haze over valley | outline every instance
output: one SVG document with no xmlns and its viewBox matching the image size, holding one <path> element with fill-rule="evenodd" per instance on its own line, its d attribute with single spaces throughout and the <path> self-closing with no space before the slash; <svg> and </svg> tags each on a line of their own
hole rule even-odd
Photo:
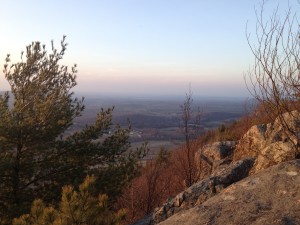
<svg viewBox="0 0 300 225">
<path fill-rule="evenodd" d="M 112 97 L 106 96 L 86 95 L 84 102 L 86 107 L 82 117 L 77 118 L 74 125 L 68 130 L 71 132 L 82 128 L 87 124 L 92 124 L 95 120 L 95 115 L 99 112 L 101 108 L 109 108 L 114 106 L 113 117 L 113 122 L 119 124 L 123 127 L 128 126 L 129 120 L 132 127 L 131 138 L 132 146 L 136 147 L 147 141 L 149 145 L 151 152 L 158 150 L 163 147 L 169 150 L 173 150 L 177 148 L 183 143 L 184 137 L 182 130 L 182 111 L 180 106 L 183 104 L 185 96 L 167 96 L 155 97 L 151 96 L 139 97 L 134 97 L 130 96 L 124 97 L 116 96 Z M 213 97 L 207 97 L 193 96 L 193 106 L 192 110 L 194 114 L 200 110 L 201 115 L 199 135 L 208 130 L 212 130 L 224 124 L 229 124 L 238 119 L 246 113 L 246 104 L 247 102 L 245 98 Z"/>
</svg>

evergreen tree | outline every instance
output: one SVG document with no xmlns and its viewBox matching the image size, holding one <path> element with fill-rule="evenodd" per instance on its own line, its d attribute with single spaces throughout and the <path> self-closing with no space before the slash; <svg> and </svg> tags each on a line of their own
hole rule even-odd
<svg viewBox="0 0 300 225">
<path fill-rule="evenodd" d="M 72 225 L 76 224 L 89 225 L 109 225 L 120 224 L 126 215 L 124 210 L 120 210 L 116 213 L 112 212 L 107 205 L 107 195 L 99 195 L 98 198 L 93 196 L 93 192 L 95 181 L 95 177 L 88 176 L 80 186 L 79 191 L 75 191 L 72 186 L 67 186 L 63 187 L 61 200 L 58 209 L 51 206 L 46 207 L 44 203 L 39 199 L 34 201 L 31 208 L 31 212 L 13 220 L 13 225 Z"/>
<path fill-rule="evenodd" d="M 47 52 L 45 46 L 38 42 L 34 42 L 26 48 L 26 54 L 21 54 L 21 62 L 10 65 L 10 55 L 7 56 L 3 72 L 11 87 L 11 91 L 0 96 L 0 222 L 9 223 L 10 219 L 19 215 L 29 209 L 33 199 L 40 198 L 47 202 L 58 202 L 61 187 L 66 184 L 78 185 L 87 174 L 95 174 L 99 192 L 114 196 L 120 193 L 122 186 L 134 176 L 137 170 L 137 160 L 142 156 L 142 149 L 132 152 L 127 151 L 130 146 L 129 137 L 130 127 L 123 129 L 118 126 L 112 127 L 112 109 L 102 110 L 97 116 L 95 123 L 69 136 L 64 135 L 66 130 L 72 125 L 75 118 L 81 115 L 84 109 L 83 101 L 76 98 L 71 90 L 76 84 L 76 76 L 77 70 L 75 64 L 69 72 L 68 66 L 58 64 L 66 52 L 65 36 L 61 42 L 61 50 L 54 49 L 53 41 L 51 53 Z M 111 130 L 112 134 L 103 136 Z"/>
</svg>

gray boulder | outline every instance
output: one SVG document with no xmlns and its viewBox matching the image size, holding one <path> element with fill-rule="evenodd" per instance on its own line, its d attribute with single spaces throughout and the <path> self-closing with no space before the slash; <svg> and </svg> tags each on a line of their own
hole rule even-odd
<svg viewBox="0 0 300 225">
<path fill-rule="evenodd" d="M 198 170 L 201 171 L 202 178 L 209 175 L 213 172 L 217 170 L 218 170 L 221 165 L 221 167 L 230 163 L 231 163 L 233 154 L 236 144 L 236 142 L 232 141 L 224 141 L 220 142 L 215 142 L 211 144 L 206 145 L 199 149 L 195 154 L 195 159 L 197 163 L 198 167 Z"/>
<path fill-rule="evenodd" d="M 218 161 L 223 159 L 227 157 L 232 155 L 236 144 L 236 142 L 232 141 L 223 141 L 219 142 L 215 142 L 211 144 L 203 146 L 202 154 L 206 156 L 210 161 Z"/>
</svg>

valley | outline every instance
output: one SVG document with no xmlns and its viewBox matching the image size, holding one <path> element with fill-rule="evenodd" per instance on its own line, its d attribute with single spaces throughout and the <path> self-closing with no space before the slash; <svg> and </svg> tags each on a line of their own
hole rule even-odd
<svg viewBox="0 0 300 225">
<path fill-rule="evenodd" d="M 114 107 L 113 116 L 113 123 L 117 123 L 124 127 L 128 126 L 130 122 L 132 128 L 131 137 L 132 148 L 140 146 L 144 142 L 148 142 L 150 150 L 150 155 L 153 154 L 162 147 L 169 149 L 175 149 L 182 144 L 184 138 L 181 125 L 182 117 L 181 105 L 185 102 L 183 97 L 160 97 L 146 97 L 142 98 L 132 97 L 123 97 L 89 96 L 84 102 L 86 107 L 83 115 L 75 120 L 75 124 L 68 131 L 73 132 L 84 127 L 87 124 L 94 123 L 97 112 L 102 108 Z M 195 96 L 192 107 L 192 115 L 195 115 L 199 110 L 201 114 L 200 126 L 198 132 L 200 134 L 208 130 L 216 128 L 221 125 L 230 123 L 240 118 L 245 112 L 245 99 L 239 98 L 222 98 L 204 97 L 196 98 Z"/>
</svg>

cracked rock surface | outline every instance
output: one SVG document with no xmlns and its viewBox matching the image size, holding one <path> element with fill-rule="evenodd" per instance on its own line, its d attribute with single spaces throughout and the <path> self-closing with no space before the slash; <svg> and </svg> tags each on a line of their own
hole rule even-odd
<svg viewBox="0 0 300 225">
<path fill-rule="evenodd" d="M 220 193 L 210 198 L 202 204 L 186 210 L 181 211 L 159 224 L 162 225 L 179 225 L 183 224 L 188 225 L 219 225 L 228 224 L 232 225 L 245 224 L 251 224 L 256 225 L 260 224 L 267 225 L 293 225 L 300 224 L 300 159 L 282 163 L 264 170 L 254 175 L 248 177 L 226 188 Z"/>
</svg>

